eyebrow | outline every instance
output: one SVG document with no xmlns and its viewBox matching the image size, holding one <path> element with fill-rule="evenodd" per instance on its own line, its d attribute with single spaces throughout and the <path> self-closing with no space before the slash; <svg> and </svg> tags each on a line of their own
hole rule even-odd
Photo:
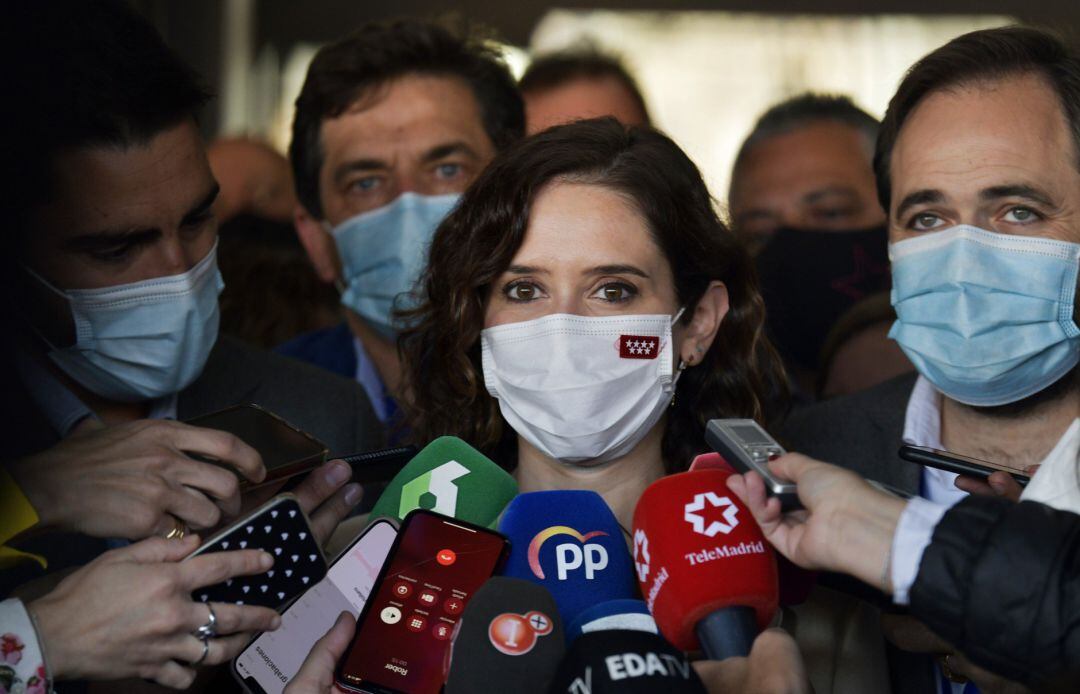
<svg viewBox="0 0 1080 694">
<path fill-rule="evenodd" d="M 456 141 L 435 146 L 426 152 L 420 160 L 424 163 L 431 163 L 455 154 L 461 154 L 473 159 L 477 159 L 478 155 L 469 145 L 462 141 Z"/>
<path fill-rule="evenodd" d="M 1054 204 L 1046 192 L 1027 184 L 1005 184 L 1007 185 L 994 186 L 980 191 L 979 198 L 984 201 L 993 201 L 1001 198 L 1012 197 L 1024 198 L 1048 207 L 1053 207 Z"/>
<path fill-rule="evenodd" d="M 93 251 L 109 248 L 120 243 L 134 243 L 151 240 L 161 234 L 161 229 L 154 227 L 114 229 L 106 229 L 77 234 L 65 242 L 66 246 L 77 251 Z M 200 221 L 210 213 L 212 206 L 220 192 L 220 185 L 215 181 L 208 193 L 186 212 L 181 220 L 181 226 L 189 225 Z"/>
<path fill-rule="evenodd" d="M 628 274 L 640 277 L 646 279 L 650 277 L 647 273 L 635 266 L 627 264 L 612 264 L 593 267 L 586 271 L 586 275 Z M 542 274 L 551 274 L 548 270 L 535 266 L 512 265 L 507 268 L 506 273 L 517 275 Z"/>
<path fill-rule="evenodd" d="M 829 186 L 829 187 L 818 189 L 804 195 L 802 199 L 804 203 L 813 203 L 819 201 L 823 198 L 834 195 L 852 199 L 858 199 L 858 194 L 853 188 L 845 186 Z"/>
<path fill-rule="evenodd" d="M 915 206 L 923 204 L 934 203 L 942 203 L 945 199 L 944 195 L 940 190 L 924 189 L 912 193 L 903 198 L 897 209 L 896 216 L 901 218 L 906 211 Z"/>
</svg>

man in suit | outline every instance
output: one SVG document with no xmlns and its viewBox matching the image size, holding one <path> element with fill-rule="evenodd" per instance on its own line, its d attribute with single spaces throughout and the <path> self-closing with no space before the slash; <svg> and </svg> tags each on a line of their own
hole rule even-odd
<svg viewBox="0 0 1080 694">
<path fill-rule="evenodd" d="M 894 304 L 899 318 L 890 333 L 917 367 L 918 375 L 900 377 L 863 393 L 827 402 L 794 414 L 779 433 L 791 449 L 849 467 L 866 476 L 946 505 L 970 493 L 1019 497 L 1020 489 L 1007 474 L 998 472 L 983 481 L 903 462 L 896 453 L 902 443 L 937 448 L 1025 470 L 1039 464 L 1063 439 L 1080 412 L 1077 365 L 1080 352 L 1075 303 L 1080 236 L 1080 58 L 1057 39 L 1043 32 L 1016 27 L 976 32 L 958 38 L 919 61 L 906 76 L 890 104 L 877 145 L 875 164 L 879 198 L 888 213 Z M 894 622 L 893 641 L 909 650 L 943 654 L 951 649 L 909 622 Z M 1000 686 L 983 671 L 949 672 L 967 675 L 986 688 Z"/>
<path fill-rule="evenodd" d="M 10 141 L 18 177 L 7 177 L 10 249 L 2 272 L 13 339 L 3 352 L 4 465 L 44 521 L 80 507 L 80 517 L 56 524 L 63 529 L 129 539 L 210 527 L 241 510 L 237 476 L 183 454 L 190 451 L 220 459 L 248 479 L 259 481 L 265 474 L 259 454 L 233 436 L 159 420 L 184 419 L 248 401 L 262 405 L 323 440 L 335 452 L 344 454 L 379 447 L 384 435 L 362 390 L 353 383 L 280 356 L 263 353 L 218 336 L 218 295 L 223 285 L 216 264 L 217 223 L 211 209 L 218 191 L 194 115 L 208 98 L 192 72 L 164 44 L 152 26 L 123 3 L 104 0 L 92 2 L 55 2 L 11 8 L 4 45 L 34 51 L 37 59 L 16 61 L 13 91 L 21 94 Z M 349 466 L 337 461 L 315 471 L 295 490 L 320 535 L 326 536 L 360 499 L 360 486 L 348 483 Z M 51 466 L 32 456 L 60 441 L 89 436 L 77 465 Z M 93 553 L 99 544 L 45 542 L 51 569 Z M 31 43 L 46 35 L 54 48 L 43 52 Z"/>
</svg>

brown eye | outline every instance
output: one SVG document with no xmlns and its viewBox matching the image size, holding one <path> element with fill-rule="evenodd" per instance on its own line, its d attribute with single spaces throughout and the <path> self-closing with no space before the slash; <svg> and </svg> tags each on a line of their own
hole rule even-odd
<svg viewBox="0 0 1080 694">
<path fill-rule="evenodd" d="M 512 301 L 526 302 L 535 299 L 538 293 L 536 285 L 526 282 L 519 282 L 510 285 L 506 288 L 505 293 L 508 299 Z"/>
<path fill-rule="evenodd" d="M 593 296 L 609 303 L 620 303 L 625 302 L 633 298 L 638 293 L 636 288 L 629 284 L 622 282 L 610 282 L 600 287 Z"/>
</svg>

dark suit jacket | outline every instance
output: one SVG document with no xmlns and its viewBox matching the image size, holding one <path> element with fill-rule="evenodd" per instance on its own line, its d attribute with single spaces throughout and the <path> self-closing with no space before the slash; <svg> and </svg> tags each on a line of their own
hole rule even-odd
<svg viewBox="0 0 1080 694">
<path fill-rule="evenodd" d="M 913 373 L 900 376 L 862 392 L 822 402 L 794 412 L 777 430 L 777 436 L 787 450 L 800 453 L 856 471 L 863 476 L 895 487 L 911 494 L 919 494 L 920 466 L 901 460 L 897 452 L 901 445 L 907 405 L 918 374 Z M 893 694 L 922 694 L 936 691 L 936 672 L 929 656 L 901 651 L 890 644 L 887 651 Z"/>
<path fill-rule="evenodd" d="M 787 450 L 800 453 L 856 471 L 863 476 L 898 488 L 911 494 L 918 494 L 921 467 L 898 458 L 898 450 L 901 446 L 907 405 L 918 374 L 913 373 L 900 376 L 865 391 L 815 404 L 792 413 L 776 432 Z"/>
<path fill-rule="evenodd" d="M 380 448 L 384 441 L 384 433 L 362 388 L 356 383 L 313 366 L 252 347 L 230 337 L 222 336 L 215 345 L 201 375 L 178 396 L 177 419 L 184 420 L 241 403 L 255 403 L 277 414 L 326 443 L 332 454 L 345 455 Z M 41 412 L 36 409 L 16 376 L 10 372 L 3 378 L 2 408 L 0 415 L 6 446 L 3 459 L 12 459 L 38 452 L 58 442 L 58 437 Z M 46 555 L 50 571 L 85 562 L 105 550 L 104 541 L 80 535 L 59 533 L 40 536 L 16 544 L 26 550 Z M 6 573 L 0 581 L 0 595 L 12 586 L 33 576 L 36 570 L 28 564 Z"/>
</svg>

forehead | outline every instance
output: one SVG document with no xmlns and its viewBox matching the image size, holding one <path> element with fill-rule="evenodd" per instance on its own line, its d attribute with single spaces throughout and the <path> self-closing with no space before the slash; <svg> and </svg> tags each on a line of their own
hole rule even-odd
<svg viewBox="0 0 1080 694">
<path fill-rule="evenodd" d="M 623 83 L 613 76 L 577 78 L 551 88 L 528 93 L 524 95 L 530 132 L 537 132 L 552 126 L 574 120 L 606 116 L 613 116 L 624 124 L 635 125 L 644 124 L 644 115 L 636 101 Z"/>
<path fill-rule="evenodd" d="M 432 147 L 451 141 L 463 141 L 480 150 L 494 149 L 484 127 L 480 105 L 469 86 L 460 78 L 444 76 L 408 75 L 393 80 L 362 96 L 340 116 L 323 121 L 320 131 L 326 166 L 332 167 L 334 163 L 356 159 L 392 159 L 396 157 L 422 154 Z"/>
<path fill-rule="evenodd" d="M 744 196 L 765 195 L 771 192 L 804 193 L 813 189 L 833 184 L 868 180 L 872 178 L 870 146 L 865 137 L 854 127 L 834 121 L 818 121 L 800 127 L 792 131 L 771 136 L 753 145 L 740 161 L 735 180 L 735 194 Z"/>
<path fill-rule="evenodd" d="M 644 267 L 667 267 L 667 262 L 654 240 L 646 220 L 635 204 L 622 194 L 602 185 L 556 181 L 543 188 L 534 199 L 524 240 L 514 259 L 514 263 L 527 264 L 543 262 L 567 268 L 621 262 L 631 263 Z"/>
<path fill-rule="evenodd" d="M 916 106 L 901 128 L 890 162 L 893 206 L 913 190 L 936 189 L 948 195 L 975 191 L 1004 183 L 1031 183 L 1049 190 L 1060 189 L 1063 182 L 1073 180 L 1076 175 L 1076 148 L 1061 105 L 1051 86 L 1038 75 L 1021 75 L 996 80 L 977 82 L 931 93 Z"/>
<path fill-rule="evenodd" d="M 153 136 L 148 142 L 126 146 L 105 145 L 76 148 L 56 155 L 52 168 L 52 194 L 48 202 L 33 217 L 35 229 L 48 235 L 70 236 L 102 229 L 113 230 L 173 227 L 198 202 L 209 192 L 213 179 L 199 132 L 193 121 L 187 121 Z"/>
</svg>

